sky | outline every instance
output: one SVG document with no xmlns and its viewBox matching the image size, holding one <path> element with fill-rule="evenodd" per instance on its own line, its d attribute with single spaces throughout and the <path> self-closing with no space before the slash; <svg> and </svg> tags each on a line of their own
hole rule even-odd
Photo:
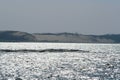
<svg viewBox="0 0 120 80">
<path fill-rule="evenodd" d="M 84 34 L 120 34 L 120 0 L 0 0 L 0 30 L 5 31 L 3 30 L 8 30 L 23 31 L 33 33 L 53 33 L 66 32 L 70 32 Z"/>
</svg>

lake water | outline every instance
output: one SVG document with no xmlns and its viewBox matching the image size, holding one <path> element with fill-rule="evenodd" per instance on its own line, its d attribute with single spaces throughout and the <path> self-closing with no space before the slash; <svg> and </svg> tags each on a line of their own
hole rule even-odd
<svg viewBox="0 0 120 80">
<path fill-rule="evenodd" d="M 0 43 L 0 80 L 120 80 L 120 44 L 97 44 L 77 43 Z"/>
</svg>

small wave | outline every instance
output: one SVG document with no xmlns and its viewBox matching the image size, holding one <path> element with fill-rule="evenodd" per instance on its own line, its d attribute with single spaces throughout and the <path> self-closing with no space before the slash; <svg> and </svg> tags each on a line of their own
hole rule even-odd
<svg viewBox="0 0 120 80">
<path fill-rule="evenodd" d="M 5 49 L 0 49 L 0 52 L 85 52 L 83 53 L 88 52 L 90 51 L 81 50 L 73 49 L 50 49 L 38 50 L 26 49 L 15 50 Z"/>
</svg>

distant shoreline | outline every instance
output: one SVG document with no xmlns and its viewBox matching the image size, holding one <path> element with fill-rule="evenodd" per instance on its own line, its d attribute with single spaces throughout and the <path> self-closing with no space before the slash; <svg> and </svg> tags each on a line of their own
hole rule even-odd
<svg viewBox="0 0 120 80">
<path fill-rule="evenodd" d="M 33 33 L 33 34 L 25 32 L 17 31 L 0 31 L 0 42 L 32 42 L 47 43 L 96 43 L 94 44 L 99 43 L 104 43 L 109 44 L 113 43 L 111 44 L 115 43 L 113 44 L 117 43 L 120 43 L 120 34 L 113 34 L 97 35 L 86 35 L 75 33 L 66 33 L 68 32 L 60 33 Z"/>
</svg>

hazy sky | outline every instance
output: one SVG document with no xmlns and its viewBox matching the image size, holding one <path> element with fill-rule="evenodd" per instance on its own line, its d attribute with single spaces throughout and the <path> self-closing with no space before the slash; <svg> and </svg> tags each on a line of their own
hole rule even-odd
<svg viewBox="0 0 120 80">
<path fill-rule="evenodd" d="M 41 32 L 39 33 L 48 32 L 54 32 L 52 33 L 59 32 L 76 32 L 84 34 L 99 34 L 116 33 L 120 33 L 120 0 L 0 0 L 0 30 L 12 30 L 25 31 L 34 33 L 35 32 Z"/>
</svg>

